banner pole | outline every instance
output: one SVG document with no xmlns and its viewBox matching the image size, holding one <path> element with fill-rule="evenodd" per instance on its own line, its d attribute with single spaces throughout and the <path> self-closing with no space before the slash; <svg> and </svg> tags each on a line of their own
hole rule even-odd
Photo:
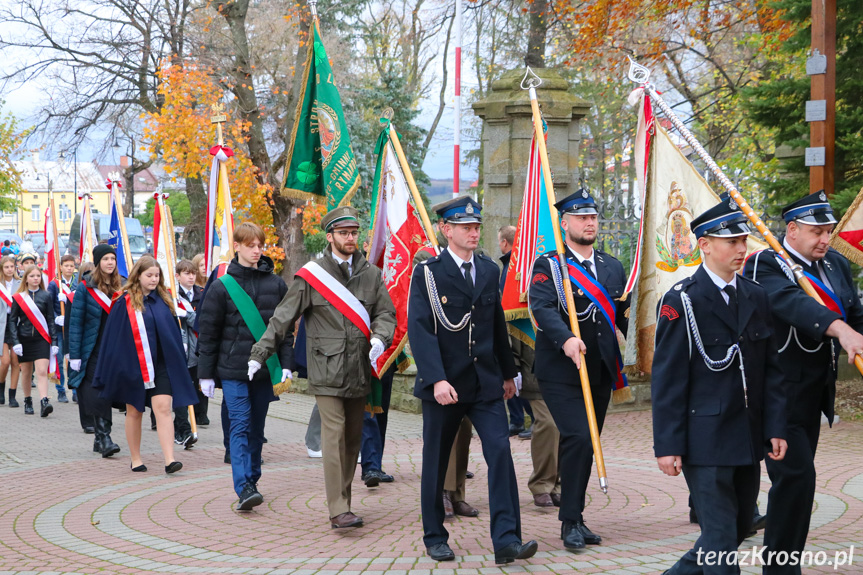
<svg viewBox="0 0 863 575">
<path fill-rule="evenodd" d="M 762 236 L 769 245 L 788 265 L 792 271 L 797 282 L 807 294 L 824 306 L 824 302 L 815 290 L 808 278 L 805 277 L 802 267 L 791 258 L 778 240 L 752 208 L 723 171 L 671 108 L 661 97 L 656 90 L 654 85 L 648 82 L 650 74 L 649 69 L 636 63 L 633 59 L 629 57 L 630 67 L 628 74 L 629 79 L 639 84 L 649 96 L 652 102 L 658 106 L 700 158 L 704 161 L 710 170 Z M 859 372 L 863 375 L 863 356 L 855 355 L 854 362 Z"/>
<path fill-rule="evenodd" d="M 535 88 L 542 83 L 529 67 L 521 86 L 529 92 L 534 128 L 534 136 L 538 148 L 549 207 L 557 255 L 557 261 L 562 275 L 567 308 L 570 312 L 569 317 L 571 331 L 577 338 L 581 337 L 566 260 L 566 253 L 560 226 L 560 216 L 554 205 L 556 202 L 545 140 L 542 127 L 542 122 Z M 601 491 L 608 493 L 608 484 L 606 470 L 589 380 L 585 360 L 582 358 L 579 374 L 597 470 Z"/>
</svg>

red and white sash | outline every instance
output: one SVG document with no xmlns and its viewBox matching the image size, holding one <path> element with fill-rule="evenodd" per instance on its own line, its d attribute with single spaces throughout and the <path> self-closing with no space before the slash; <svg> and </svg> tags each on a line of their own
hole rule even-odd
<svg viewBox="0 0 863 575">
<path fill-rule="evenodd" d="M 36 305 L 32 298 L 26 292 L 20 292 L 13 295 L 14 302 L 17 302 L 28 318 L 36 331 L 48 342 L 49 346 L 53 346 L 49 328 L 45 317 Z M 56 356 L 52 353 L 50 357 L 49 373 L 56 371 Z"/>
<path fill-rule="evenodd" d="M 191 303 L 184 297 L 181 296 L 176 299 L 177 307 L 186 311 L 187 312 L 193 312 L 195 311 Z"/>
<path fill-rule="evenodd" d="M 11 312 L 12 302 L 12 297 L 2 281 L 0 281 L 0 298 L 7 306 L 7 313 Z"/>
<path fill-rule="evenodd" d="M 74 293 L 69 286 L 68 286 L 61 280 L 56 280 L 58 284 L 60 290 L 66 297 L 69 303 L 73 303 Z"/>
<path fill-rule="evenodd" d="M 95 288 L 87 286 L 88 291 L 106 313 L 110 313 L 113 301 L 103 292 Z"/>
<path fill-rule="evenodd" d="M 147 333 L 142 314 L 142 312 L 135 310 L 131 302 L 131 298 L 128 294 L 125 297 L 126 305 L 138 361 L 140 367 L 145 389 L 149 389 L 154 387 L 155 370 L 152 357 Z"/>
<path fill-rule="evenodd" d="M 361 302 L 342 284 L 317 263 L 309 262 L 300 269 L 295 275 L 303 279 L 317 291 L 331 304 L 348 319 L 369 339 L 371 334 L 370 325 L 370 319 L 368 313 Z"/>
</svg>

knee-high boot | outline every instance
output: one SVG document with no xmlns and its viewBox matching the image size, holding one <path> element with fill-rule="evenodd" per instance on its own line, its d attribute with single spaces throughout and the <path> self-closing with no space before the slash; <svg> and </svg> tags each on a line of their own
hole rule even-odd
<svg viewBox="0 0 863 575">
<path fill-rule="evenodd" d="M 98 417 L 94 417 L 97 440 L 101 437 L 101 453 L 103 458 L 109 457 L 119 452 L 121 448 L 111 439 L 110 434 L 112 427 L 112 422 L 97 416 Z"/>
</svg>

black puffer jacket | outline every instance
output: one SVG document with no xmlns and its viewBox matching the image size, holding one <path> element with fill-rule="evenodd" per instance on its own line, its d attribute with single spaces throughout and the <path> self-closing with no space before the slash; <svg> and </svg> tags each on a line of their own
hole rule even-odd
<svg viewBox="0 0 863 575">
<path fill-rule="evenodd" d="M 203 379 L 212 379 L 248 381 L 248 363 L 251 349 L 255 341 L 222 282 L 211 279 L 208 285 L 198 311 L 198 378 Z M 271 258 L 261 256 L 257 269 L 242 267 L 235 257 L 226 270 L 254 301 L 265 323 L 267 325 L 277 306 L 287 292 L 287 286 L 281 278 L 273 273 L 274 267 Z M 292 363 L 293 336 L 284 339 L 279 349 L 279 359 L 284 369 L 289 369 Z M 268 369 L 261 369 L 255 376 L 255 382 L 269 382 Z"/>
<path fill-rule="evenodd" d="M 25 312 L 19 305 L 17 301 L 13 300 L 13 305 L 9 319 L 8 332 L 10 339 L 9 343 L 10 347 L 21 343 L 22 338 L 31 339 L 39 335 Z M 28 292 L 34 302 L 45 318 L 53 346 L 57 346 L 57 338 L 55 330 L 55 318 L 52 298 L 47 291 L 40 289 L 35 292 Z"/>
</svg>

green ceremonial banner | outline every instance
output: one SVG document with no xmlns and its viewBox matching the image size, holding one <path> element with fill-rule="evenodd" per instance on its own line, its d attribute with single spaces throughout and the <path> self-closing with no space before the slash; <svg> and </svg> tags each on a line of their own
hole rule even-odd
<svg viewBox="0 0 863 575">
<path fill-rule="evenodd" d="M 297 108 L 292 136 L 289 143 L 282 194 L 291 197 L 302 199 L 326 199 L 328 209 L 349 203 L 361 182 L 333 73 L 316 23 L 313 27 L 313 42 L 308 51 L 303 80 L 303 86 Z"/>
</svg>

